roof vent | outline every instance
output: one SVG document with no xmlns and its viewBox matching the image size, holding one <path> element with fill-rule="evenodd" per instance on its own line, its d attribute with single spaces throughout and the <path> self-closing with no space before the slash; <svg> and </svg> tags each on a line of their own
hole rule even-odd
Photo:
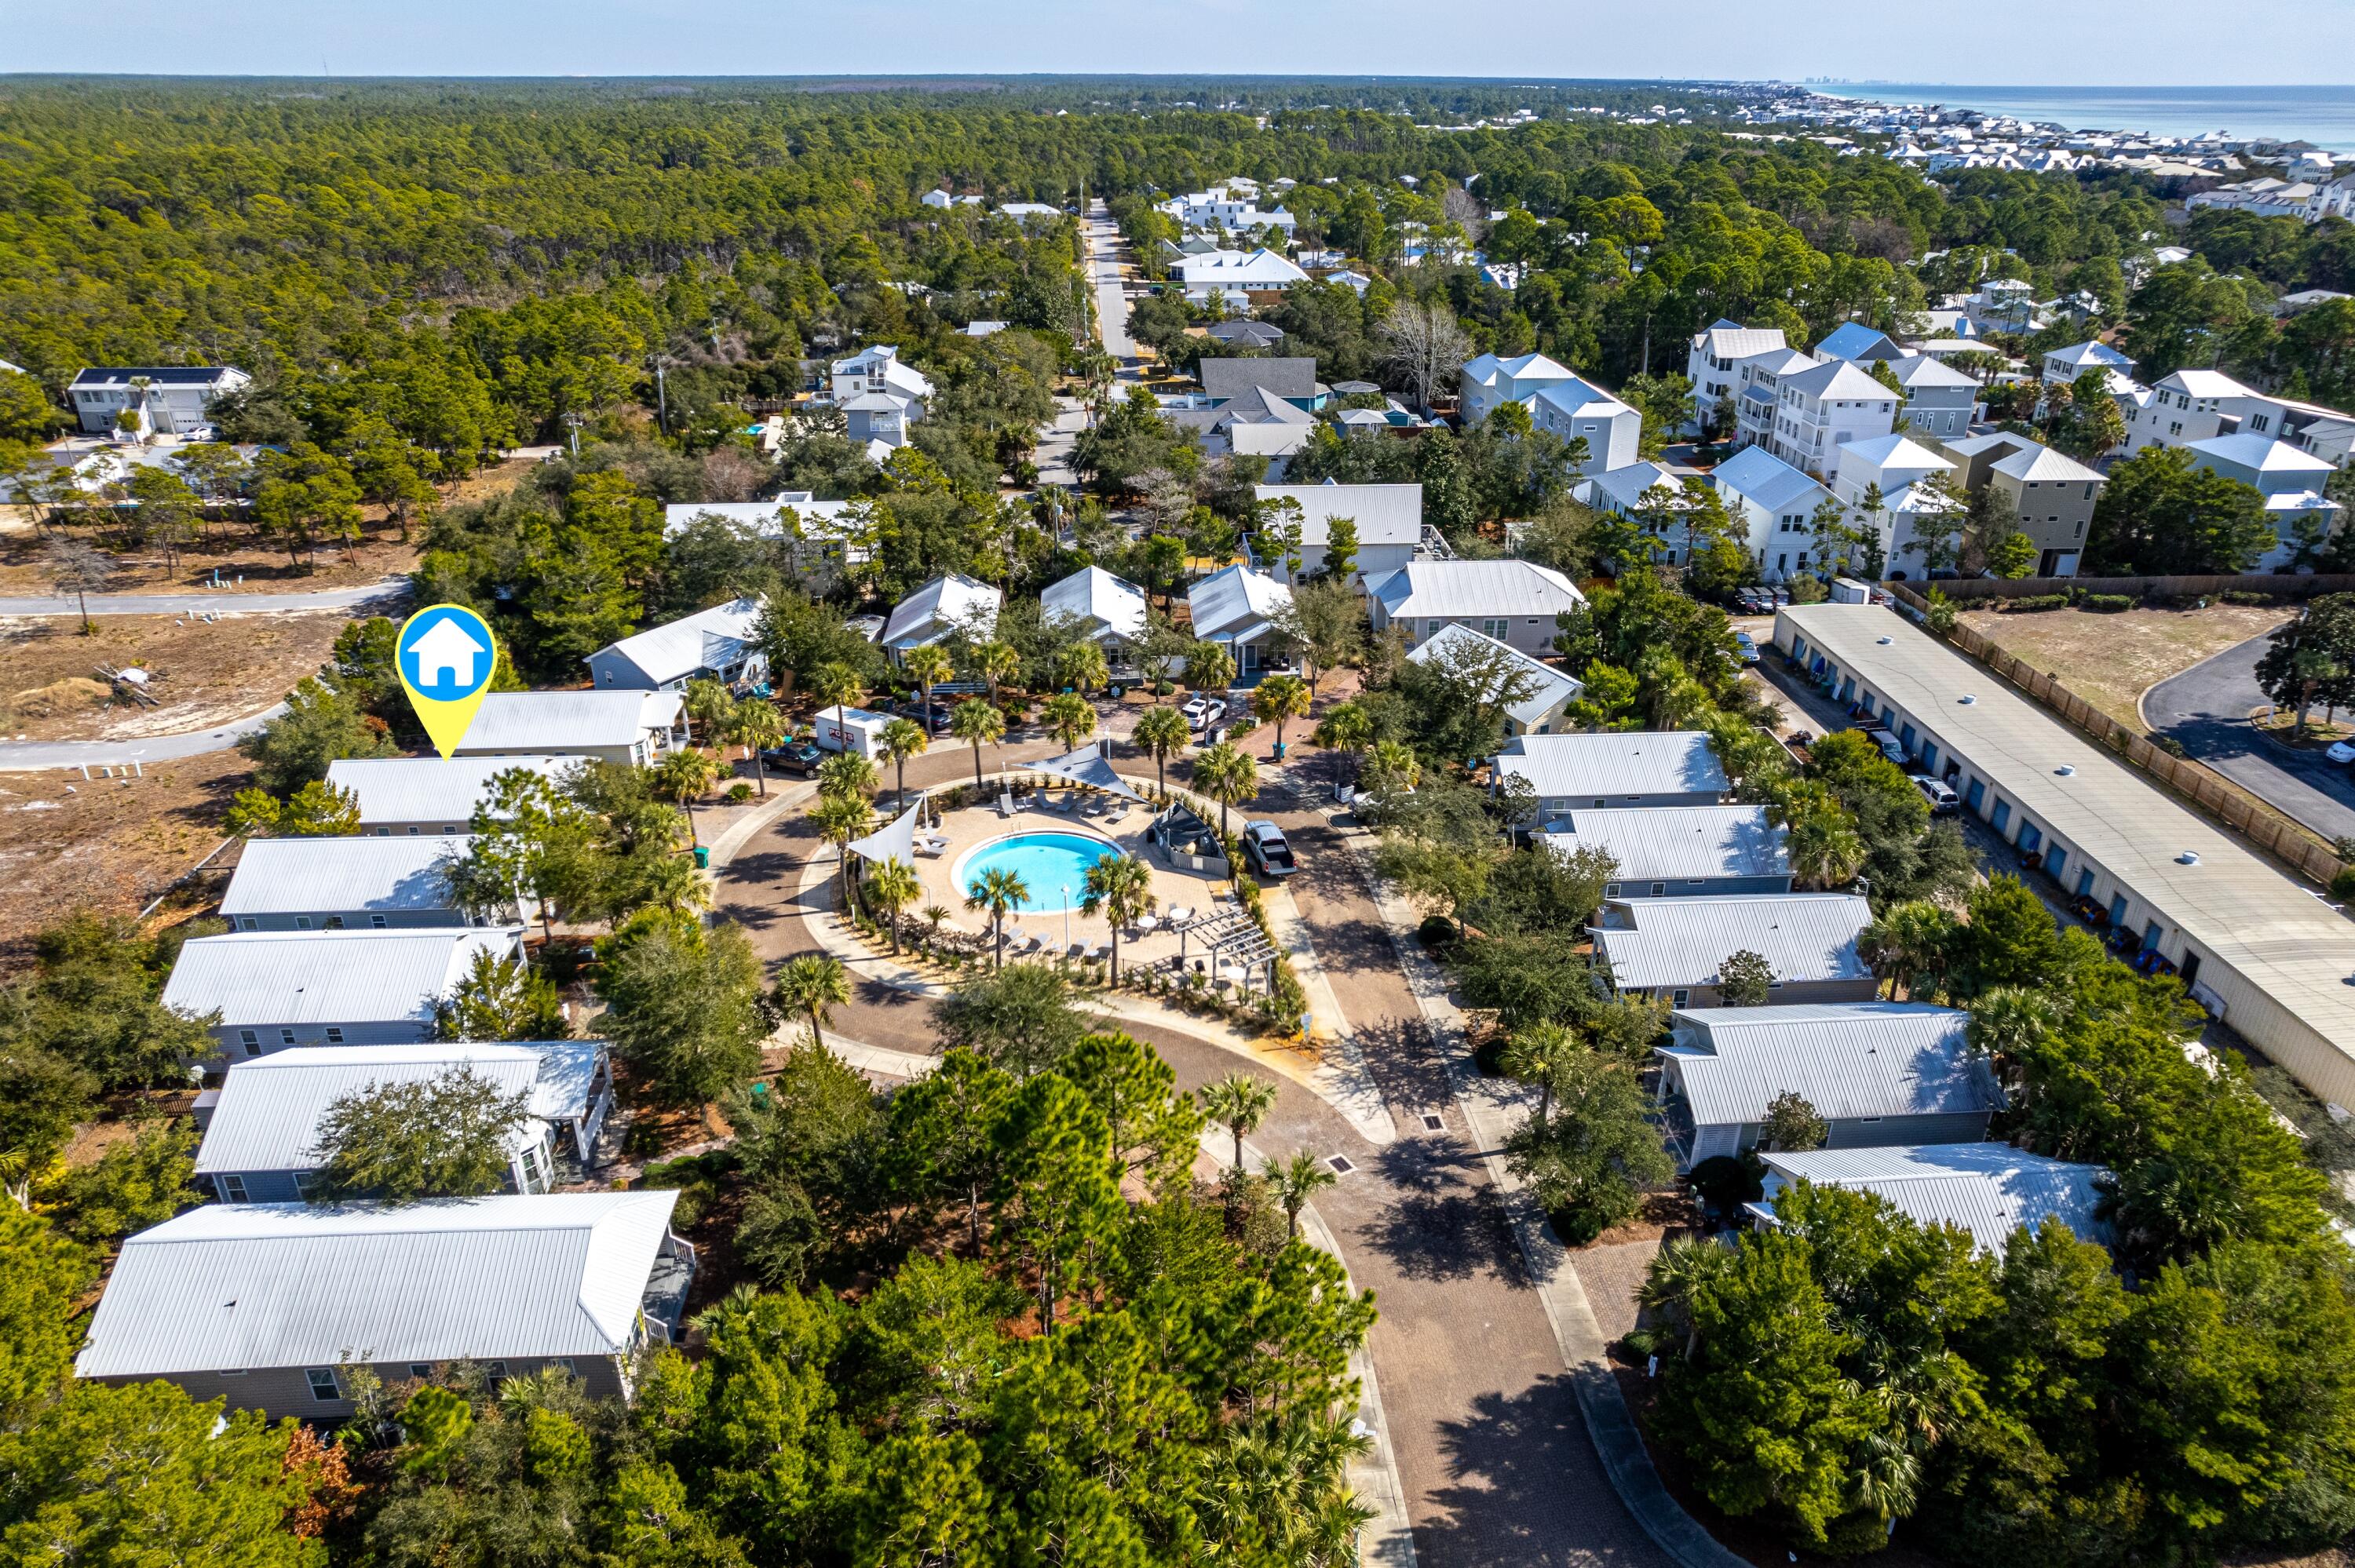
<svg viewBox="0 0 2355 1568">
<path fill-rule="evenodd" d="M 1888 636 L 1882 636 L 1876 639 L 1878 645 L 1889 645 L 1892 643 L 1893 639 Z"/>
<path fill-rule="evenodd" d="M 2189 865 L 2196 865 L 2200 863 L 2200 856 L 2197 852 L 2186 851 L 2177 857 L 2179 863 Z"/>
<path fill-rule="evenodd" d="M 1975 694 L 1966 694 L 1957 699 L 1959 705 L 1975 705 L 1977 698 Z"/>
<path fill-rule="evenodd" d="M 2073 765 L 2064 764 L 2054 769 L 2055 775 L 2062 777 L 2073 777 L 2076 771 Z"/>
</svg>

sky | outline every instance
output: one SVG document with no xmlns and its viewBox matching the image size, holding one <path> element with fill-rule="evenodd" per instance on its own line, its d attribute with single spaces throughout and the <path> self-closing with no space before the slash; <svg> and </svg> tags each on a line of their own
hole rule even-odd
<svg viewBox="0 0 2355 1568">
<path fill-rule="evenodd" d="M 2214 0 L 1978 0 L 1966 10 L 1864 0 L 756 0 L 732 6 L 640 0 L 570 0 L 562 5 L 507 0 L 206 0 L 205 5 L 146 6 L 119 23 L 83 7 L 0 0 L 0 71 L 369 76 L 740 75 L 1073 72 L 1458 75 L 1493 77 L 1999 80 L 2010 84 L 2286 84 L 2345 82 L 2355 77 L 2355 0 L 2314 0 L 2298 9 L 2296 48 L 2275 26 L 2220 27 Z M 2000 59 L 1973 51 L 1998 44 Z"/>
</svg>

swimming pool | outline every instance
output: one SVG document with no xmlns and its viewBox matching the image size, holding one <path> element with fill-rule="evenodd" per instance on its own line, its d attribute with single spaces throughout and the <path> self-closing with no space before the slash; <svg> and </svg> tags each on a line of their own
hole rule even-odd
<svg viewBox="0 0 2355 1568">
<path fill-rule="evenodd" d="M 1012 869 L 1028 886 L 1028 895 L 1016 906 L 1025 912 L 1056 912 L 1079 906 L 1087 872 L 1101 859 L 1122 854 L 1118 846 L 1102 838 L 1066 831 L 1020 833 L 980 845 L 961 861 L 954 874 L 954 886 L 964 891 L 987 870 Z M 1068 906 L 1063 891 L 1069 889 Z"/>
</svg>

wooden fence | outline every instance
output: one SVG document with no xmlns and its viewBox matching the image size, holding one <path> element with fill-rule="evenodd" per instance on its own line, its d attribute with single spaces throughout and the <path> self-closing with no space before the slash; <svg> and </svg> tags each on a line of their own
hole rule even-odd
<svg viewBox="0 0 2355 1568">
<path fill-rule="evenodd" d="M 2355 591 L 2355 574 L 2249 574 L 2245 575 L 2190 576 L 2036 577 L 2015 579 L 1984 577 L 1945 579 L 1933 583 L 1893 582 L 1884 585 L 1892 590 L 1934 587 L 1956 603 L 1992 599 L 2012 599 L 2067 592 L 2167 599 L 2218 596 L 2230 591 L 2300 599 L 2328 593 Z"/>
<path fill-rule="evenodd" d="M 1948 641 L 2121 758 L 2145 772 L 2175 795 L 2295 871 L 2326 888 L 2343 865 L 2330 843 L 2241 786 L 2199 761 L 2175 757 L 2070 690 L 2055 675 L 2040 671 L 1987 637 L 1957 624 L 1945 634 Z M 1904 582 L 1882 585 L 1917 615 L 1926 610 L 1924 599 Z M 2277 578 L 2116 579 L 2123 581 L 2272 581 Z"/>
</svg>

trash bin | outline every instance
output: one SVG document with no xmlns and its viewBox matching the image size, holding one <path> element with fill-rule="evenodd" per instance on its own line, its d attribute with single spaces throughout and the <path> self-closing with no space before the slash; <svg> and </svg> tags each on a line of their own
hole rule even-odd
<svg viewBox="0 0 2355 1568">
<path fill-rule="evenodd" d="M 1226 738 L 1226 729 L 1222 726 L 1212 726 L 1208 730 L 1207 744 L 1212 746 L 1223 744 Z"/>
<path fill-rule="evenodd" d="M 709 846 L 698 844 L 693 849 L 694 861 L 698 869 L 708 869 L 709 865 L 710 851 Z"/>
<path fill-rule="evenodd" d="M 1116 703 L 1124 701 L 1126 694 L 1126 688 L 1124 684 L 1120 683 L 1114 683 L 1109 686 L 1109 695 L 1112 701 Z"/>
</svg>

